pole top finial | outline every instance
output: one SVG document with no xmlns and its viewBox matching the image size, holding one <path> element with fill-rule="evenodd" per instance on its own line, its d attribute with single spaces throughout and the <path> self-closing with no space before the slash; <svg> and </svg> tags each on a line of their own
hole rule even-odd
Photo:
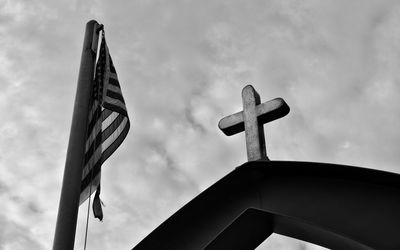
<svg viewBox="0 0 400 250">
<path fill-rule="evenodd" d="M 96 30 L 96 32 L 98 35 L 100 31 L 104 32 L 104 25 L 103 24 L 99 24 Z"/>
</svg>

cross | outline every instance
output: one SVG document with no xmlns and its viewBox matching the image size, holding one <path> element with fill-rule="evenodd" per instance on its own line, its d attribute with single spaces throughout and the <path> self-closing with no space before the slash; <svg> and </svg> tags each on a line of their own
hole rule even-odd
<svg viewBox="0 0 400 250">
<path fill-rule="evenodd" d="M 243 111 L 227 116 L 220 120 L 218 126 L 224 133 L 226 135 L 230 136 L 240 132 L 245 131 L 246 144 L 248 161 L 264 160 L 268 160 L 265 144 L 263 124 L 267 123 L 285 116 L 289 113 L 290 108 L 282 98 L 276 98 L 261 104 L 260 97 L 252 85 L 248 85 L 243 88 L 242 93 Z"/>
</svg>

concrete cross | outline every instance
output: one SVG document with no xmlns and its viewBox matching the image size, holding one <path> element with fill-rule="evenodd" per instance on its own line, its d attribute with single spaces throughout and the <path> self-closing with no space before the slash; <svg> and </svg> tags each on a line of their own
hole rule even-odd
<svg viewBox="0 0 400 250">
<path fill-rule="evenodd" d="M 230 136 L 240 132 L 245 131 L 246 144 L 248 161 L 252 161 L 264 159 L 268 160 L 265 144 L 263 125 L 264 124 L 282 117 L 288 114 L 290 110 L 289 106 L 285 102 L 282 98 L 278 98 L 265 102 L 261 104 L 260 97 L 259 95 L 251 85 L 246 85 L 242 91 L 243 111 L 227 116 L 220 120 L 218 126 L 224 133 L 226 135 Z"/>
</svg>

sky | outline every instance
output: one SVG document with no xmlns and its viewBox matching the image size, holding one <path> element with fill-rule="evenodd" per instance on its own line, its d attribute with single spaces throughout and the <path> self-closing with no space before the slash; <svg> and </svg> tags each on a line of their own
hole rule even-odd
<svg viewBox="0 0 400 250">
<path fill-rule="evenodd" d="M 103 222 L 99 222 L 90 215 L 88 249 L 130 249 L 173 213 L 201 192 L 247 160 L 243 133 L 227 137 L 217 128 L 218 121 L 225 116 L 242 110 L 241 89 L 251 83 L 261 96 L 262 102 L 281 96 L 291 108 L 288 116 L 265 125 L 267 152 L 271 160 L 315 161 L 351 165 L 400 173 L 400 2 L 379 0 L 331 1 L 308 0 L 212 1 L 152 1 L 104 1 L 0 0 L 0 115 L 2 119 L 0 126 L 0 202 L 0 250 L 23 249 L 51 249 L 53 240 L 84 34 L 86 22 L 93 19 L 105 25 L 106 38 L 117 72 L 131 121 L 131 130 L 123 144 L 102 167 L 102 199 L 105 204 Z M 257 249 L 323 249 L 307 243 L 277 235 L 273 235 Z M 83 249 L 87 204 L 83 203 L 79 210 L 75 248 Z"/>
</svg>

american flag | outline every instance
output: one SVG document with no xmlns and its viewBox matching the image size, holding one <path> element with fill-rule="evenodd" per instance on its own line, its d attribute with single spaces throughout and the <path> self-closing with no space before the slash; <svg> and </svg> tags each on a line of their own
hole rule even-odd
<svg viewBox="0 0 400 250">
<path fill-rule="evenodd" d="M 103 33 L 98 60 L 96 67 L 92 95 L 90 102 L 90 108 L 88 122 L 87 138 L 85 148 L 85 156 L 82 175 L 80 202 L 81 205 L 95 190 L 96 194 L 93 201 L 93 209 L 95 217 L 101 220 L 103 216 L 99 197 L 100 191 L 101 166 L 119 146 L 125 138 L 130 128 L 130 124 L 124 100 L 116 72 Z"/>
</svg>

